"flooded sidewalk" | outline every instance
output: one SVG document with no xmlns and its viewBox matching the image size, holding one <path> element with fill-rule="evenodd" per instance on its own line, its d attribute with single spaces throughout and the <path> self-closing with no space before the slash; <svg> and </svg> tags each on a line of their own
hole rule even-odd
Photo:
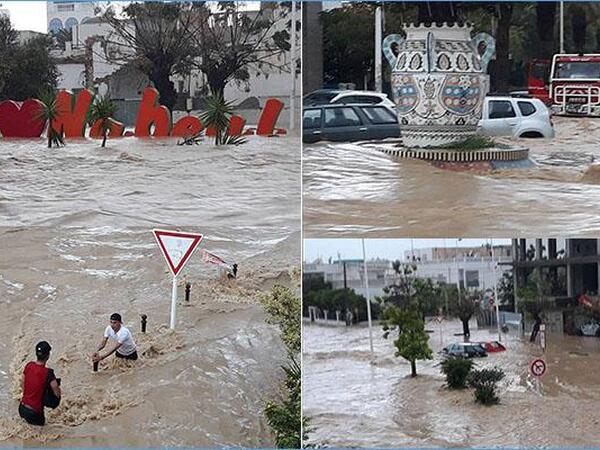
<svg viewBox="0 0 600 450">
<path fill-rule="evenodd" d="M 600 421 L 600 377 L 595 376 L 600 370 L 600 339 L 557 335 L 548 335 L 545 356 L 549 370 L 540 383 L 540 392 L 528 370 L 529 362 L 542 354 L 539 347 L 511 331 L 502 337 L 508 351 L 475 360 L 478 368 L 497 366 L 505 370 L 506 376 L 499 386 L 500 405 L 488 407 L 475 404 L 472 390 L 450 391 L 444 386 L 445 380 L 439 369 L 440 357 L 437 353 L 448 343 L 462 341 L 460 321 L 426 325 L 430 332 L 430 345 L 435 353 L 433 361 L 417 361 L 418 378 L 410 378 L 410 363 L 394 355 L 393 340 L 383 340 L 380 327 L 374 326 L 374 356 L 369 351 L 368 329 L 364 326 L 347 328 L 305 324 L 303 334 L 304 351 L 303 366 L 304 387 L 303 410 L 312 425 L 309 443 L 323 446 L 418 447 L 565 447 L 594 446 L 598 444 Z M 496 330 L 477 330 L 472 322 L 471 341 L 497 340 Z"/>
<path fill-rule="evenodd" d="M 304 228 L 306 237 L 351 236 L 395 237 L 402 236 L 414 237 L 491 235 L 502 236 L 518 234 L 588 236 L 600 233 L 600 228 L 595 211 L 600 201 L 600 121 L 592 118 L 554 117 L 556 139 L 497 139 L 501 143 L 528 147 L 534 166 L 529 168 L 466 172 L 444 169 L 423 161 L 395 158 L 378 151 L 376 144 L 342 143 L 325 143 L 305 145 L 303 150 L 304 204 Z"/>
</svg>

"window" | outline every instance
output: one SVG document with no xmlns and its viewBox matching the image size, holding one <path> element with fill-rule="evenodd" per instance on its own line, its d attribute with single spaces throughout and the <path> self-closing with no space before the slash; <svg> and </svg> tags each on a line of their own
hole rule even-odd
<svg viewBox="0 0 600 450">
<path fill-rule="evenodd" d="M 495 119 L 516 117 L 516 114 L 510 101 L 503 101 L 497 100 L 495 101 L 490 101 L 489 116 L 490 119 Z"/>
<path fill-rule="evenodd" d="M 349 108 L 325 108 L 325 127 L 334 127 L 353 126 L 357 126 L 362 124 L 360 119 L 357 114 L 353 109 L 348 107 Z"/>
<path fill-rule="evenodd" d="M 555 78 L 566 79 L 597 79 L 600 75 L 600 62 L 582 61 L 572 61 L 570 62 L 558 62 L 556 65 L 555 74 L 556 74 Z"/>
<path fill-rule="evenodd" d="M 73 27 L 78 25 L 78 22 L 76 18 L 70 17 L 65 22 L 65 27 L 67 30 L 71 30 Z"/>
<path fill-rule="evenodd" d="M 319 104 L 326 104 L 330 102 L 337 94 L 338 93 L 312 93 L 307 96 L 304 100 L 307 103 L 316 105 Z"/>
<path fill-rule="evenodd" d="M 341 98 L 332 103 L 337 104 L 377 104 L 381 103 L 381 99 L 375 96 L 359 95 L 349 95 Z"/>
<path fill-rule="evenodd" d="M 396 116 L 390 111 L 384 107 L 363 107 L 362 110 L 371 122 L 375 124 L 396 124 L 397 120 Z"/>
<path fill-rule="evenodd" d="M 63 28 L 63 25 L 61 20 L 57 18 L 53 18 L 49 23 L 49 31 L 53 34 L 57 33 L 59 31 Z"/>
<path fill-rule="evenodd" d="M 311 110 L 305 110 L 303 116 L 303 128 L 308 129 L 321 128 L 321 109 L 313 109 Z"/>
<path fill-rule="evenodd" d="M 75 6 L 74 3 L 70 3 L 66 4 L 57 4 L 57 11 L 60 12 L 71 12 L 75 10 Z"/>
<path fill-rule="evenodd" d="M 520 111 L 523 116 L 529 116 L 535 113 L 536 109 L 534 105 L 530 102 L 518 101 L 518 106 Z"/>
</svg>

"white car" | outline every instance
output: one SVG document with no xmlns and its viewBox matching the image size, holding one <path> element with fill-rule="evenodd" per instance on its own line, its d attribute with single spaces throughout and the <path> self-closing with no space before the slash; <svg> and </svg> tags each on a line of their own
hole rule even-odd
<svg viewBox="0 0 600 450">
<path fill-rule="evenodd" d="M 303 102 L 305 106 L 317 106 L 325 104 L 342 104 L 365 105 L 384 106 L 393 111 L 395 110 L 395 103 L 388 98 L 387 94 L 373 91 L 347 90 L 337 90 L 321 89 L 313 92 L 305 96 Z"/>
<path fill-rule="evenodd" d="M 555 134 L 549 110 L 541 100 L 534 98 L 525 98 L 505 96 L 500 97 L 488 96 L 484 102 L 482 114 L 482 118 L 478 124 L 478 133 L 488 136 L 509 136 L 525 138 L 553 138 Z"/>
</svg>

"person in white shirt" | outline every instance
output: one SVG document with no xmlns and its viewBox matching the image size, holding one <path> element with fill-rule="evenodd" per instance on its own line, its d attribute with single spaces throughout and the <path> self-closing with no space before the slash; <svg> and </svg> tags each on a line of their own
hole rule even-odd
<svg viewBox="0 0 600 450">
<path fill-rule="evenodd" d="M 121 314 L 115 313 L 110 316 L 110 324 L 105 330 L 103 338 L 98 349 L 92 356 L 93 362 L 97 362 L 102 360 L 114 353 L 117 358 L 122 358 L 132 360 L 137 360 L 138 358 L 136 345 L 134 341 L 131 333 L 122 323 Z M 114 343 L 104 355 L 100 353 L 106 346 L 109 339 L 113 340 Z"/>
</svg>

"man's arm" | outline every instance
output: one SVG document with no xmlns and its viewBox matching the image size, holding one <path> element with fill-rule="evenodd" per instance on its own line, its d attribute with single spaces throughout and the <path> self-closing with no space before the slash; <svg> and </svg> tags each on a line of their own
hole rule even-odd
<svg viewBox="0 0 600 450">
<path fill-rule="evenodd" d="M 98 348 L 96 353 L 100 352 L 106 345 L 107 341 L 108 341 L 108 337 L 104 336 Z"/>
<path fill-rule="evenodd" d="M 55 396 L 60 398 L 61 396 L 61 389 L 55 377 L 50 383 L 50 386 Z"/>
<path fill-rule="evenodd" d="M 102 360 L 106 358 L 112 354 L 119 348 L 120 348 L 122 344 L 117 342 L 115 342 L 115 343 L 109 351 L 104 355 L 101 355 L 98 351 L 95 355 L 93 360 L 96 362 Z"/>
</svg>

